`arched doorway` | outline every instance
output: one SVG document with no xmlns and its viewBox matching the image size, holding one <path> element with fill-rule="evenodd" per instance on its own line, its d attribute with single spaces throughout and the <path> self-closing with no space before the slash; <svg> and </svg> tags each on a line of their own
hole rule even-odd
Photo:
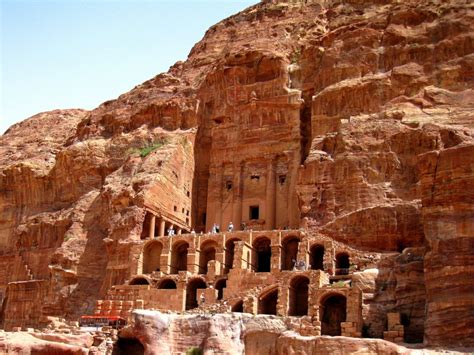
<svg viewBox="0 0 474 355">
<path fill-rule="evenodd" d="M 292 270 L 296 260 L 297 260 L 298 250 L 299 243 L 300 241 L 298 237 L 289 237 L 283 241 L 282 246 L 282 251 L 281 270 Z"/>
<path fill-rule="evenodd" d="M 257 272 L 270 272 L 271 268 L 271 241 L 267 237 L 263 237 L 258 239 L 253 243 L 254 257 L 254 266 Z"/>
<path fill-rule="evenodd" d="M 215 285 L 216 290 L 218 291 L 217 300 L 219 300 L 223 299 L 223 290 L 226 286 L 226 279 L 221 279 L 217 281 Z"/>
<path fill-rule="evenodd" d="M 204 280 L 199 278 L 195 278 L 195 279 L 190 280 L 187 285 L 186 292 L 186 308 L 184 309 L 189 310 L 198 307 L 197 293 L 197 289 L 205 289 L 207 286 Z"/>
<path fill-rule="evenodd" d="M 341 252 L 343 253 L 338 253 L 336 256 L 336 275 L 347 275 L 349 272 L 350 263 L 349 260 L 349 255 L 345 252 Z"/>
<path fill-rule="evenodd" d="M 315 244 L 311 246 L 310 251 L 310 259 L 311 269 L 314 270 L 324 270 L 324 257 L 325 249 L 323 245 Z"/>
<path fill-rule="evenodd" d="M 142 277 L 137 277 L 133 279 L 129 282 L 129 285 L 150 285 L 149 281 L 146 278 Z"/>
<path fill-rule="evenodd" d="M 170 279 L 165 279 L 161 281 L 158 286 L 158 289 L 176 289 L 177 287 L 177 286 L 174 280 Z"/>
<path fill-rule="evenodd" d="M 228 272 L 228 270 L 232 269 L 234 260 L 235 244 L 235 242 L 240 241 L 240 239 L 234 238 L 229 240 L 228 240 L 225 245 L 226 250 L 225 253 L 226 262 L 225 263 L 226 272 Z"/>
<path fill-rule="evenodd" d="M 162 243 L 157 241 L 153 241 L 145 245 L 143 256 L 143 273 L 147 274 L 156 271 L 160 271 L 160 260 L 161 254 L 163 247 Z"/>
<path fill-rule="evenodd" d="M 214 241 L 210 240 L 205 242 L 201 245 L 200 252 L 199 262 L 200 270 L 199 274 L 207 274 L 208 270 L 208 262 L 215 259 L 217 243 Z"/>
<path fill-rule="evenodd" d="M 335 336 L 341 335 L 341 322 L 346 322 L 346 297 L 342 295 L 338 294 L 333 294 L 324 298 L 320 306 L 321 332 L 322 335 L 326 335 Z"/>
<path fill-rule="evenodd" d="M 289 309 L 288 314 L 291 316 L 304 316 L 308 314 L 308 293 L 309 279 L 304 276 L 299 276 L 292 279 L 290 283 L 289 296 Z"/>
<path fill-rule="evenodd" d="M 243 313 L 243 300 L 240 300 L 234 304 L 231 309 L 232 312 L 236 312 Z"/>
<path fill-rule="evenodd" d="M 260 296 L 258 304 L 258 314 L 266 314 L 275 315 L 277 314 L 278 292 L 278 288 L 274 288 L 274 289 Z"/>
<path fill-rule="evenodd" d="M 171 274 L 176 274 L 180 271 L 187 271 L 187 255 L 189 246 L 187 242 L 183 241 L 178 241 L 173 245 L 171 259 Z"/>
</svg>

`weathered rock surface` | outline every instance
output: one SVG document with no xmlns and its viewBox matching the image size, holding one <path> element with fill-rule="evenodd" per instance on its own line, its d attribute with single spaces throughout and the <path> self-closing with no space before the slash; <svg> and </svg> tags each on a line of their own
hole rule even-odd
<svg viewBox="0 0 474 355">
<path fill-rule="evenodd" d="M 248 314 L 221 314 L 211 315 L 207 314 L 182 316 L 174 314 L 163 314 L 159 312 L 140 310 L 135 310 L 134 315 L 134 322 L 132 326 L 123 330 L 119 334 L 119 338 L 130 342 L 123 341 L 120 348 L 120 339 L 116 348 L 117 353 L 125 353 L 130 345 L 132 340 L 137 341 L 143 346 L 145 354 L 163 354 L 184 352 L 196 347 L 205 353 L 242 354 L 245 348 L 245 354 L 286 354 L 290 353 L 321 354 L 436 354 L 437 351 L 411 349 L 379 339 L 360 339 L 344 337 L 310 336 L 301 336 L 294 332 L 289 330 L 283 319 L 278 317 L 262 315 L 255 316 Z"/>
<path fill-rule="evenodd" d="M 92 339 L 89 335 L 90 340 L 85 338 L 88 337 L 84 335 L 78 336 L 65 336 L 50 334 L 19 332 L 7 333 L 9 332 L 0 333 L 0 352 L 3 354 L 20 354 L 24 355 L 33 354 L 64 354 L 85 355 L 89 354 L 89 349 L 92 345 Z"/>
<path fill-rule="evenodd" d="M 213 26 L 191 51 L 187 60 L 92 111 L 60 110 L 40 114 L 10 128 L 0 139 L 0 315 L 3 327 L 43 325 L 51 315 L 73 319 L 93 311 L 95 301 L 105 295 L 109 286 L 121 284 L 137 273 L 139 242 L 149 231 L 149 210 L 184 230 L 206 230 L 215 220 L 221 224 L 247 222 L 248 208 L 260 203 L 260 215 L 250 227 L 258 230 L 301 226 L 364 251 L 404 252 L 382 261 L 371 275 L 357 275 L 366 292 L 363 311 L 374 335 L 380 336 L 384 326 L 378 317 L 390 309 L 409 315 L 410 323 L 405 325 L 414 340 L 441 346 L 474 346 L 474 241 L 474 82 L 473 7 L 468 1 L 387 1 L 353 1 L 261 2 Z M 361 349 L 403 352 L 385 342 L 355 341 Z M 303 338 L 286 342 L 281 334 L 267 346 L 312 346 Z M 320 338 L 309 343 L 320 343 L 336 352 L 336 341 Z M 238 326 L 225 317 L 229 328 Z M 277 178 L 278 186 L 266 183 Z M 145 346 L 158 346 L 146 340 Z"/>
</svg>

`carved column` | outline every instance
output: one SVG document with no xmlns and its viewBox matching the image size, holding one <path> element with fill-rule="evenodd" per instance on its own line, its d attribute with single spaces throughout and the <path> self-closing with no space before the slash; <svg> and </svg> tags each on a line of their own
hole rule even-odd
<svg viewBox="0 0 474 355">
<path fill-rule="evenodd" d="M 271 159 L 268 161 L 267 168 L 266 195 L 266 220 L 265 227 L 267 230 L 271 230 L 275 228 L 275 217 L 276 195 L 276 189 L 275 166 L 274 161 L 275 160 Z"/>
<path fill-rule="evenodd" d="M 166 223 L 164 219 L 162 217 L 160 220 L 159 232 L 159 236 L 161 237 L 165 236 L 165 225 Z"/>
<path fill-rule="evenodd" d="M 240 230 L 242 219 L 242 206 L 243 190 L 242 186 L 243 184 L 243 169 L 244 163 L 240 162 L 234 164 L 234 176 L 233 199 L 233 222 L 235 230 Z"/>
<path fill-rule="evenodd" d="M 218 197 L 219 201 L 218 202 L 219 209 L 217 212 L 217 222 L 222 230 L 223 227 L 224 229 L 223 222 L 223 210 L 224 206 L 223 202 L 224 196 L 223 192 L 224 186 L 224 164 L 220 164 L 220 168 L 218 172 L 218 190 L 219 188 Z"/>
<path fill-rule="evenodd" d="M 154 237 L 155 232 L 155 228 L 156 216 L 153 214 L 151 214 L 150 224 L 149 229 L 149 239 L 153 239 Z"/>
</svg>

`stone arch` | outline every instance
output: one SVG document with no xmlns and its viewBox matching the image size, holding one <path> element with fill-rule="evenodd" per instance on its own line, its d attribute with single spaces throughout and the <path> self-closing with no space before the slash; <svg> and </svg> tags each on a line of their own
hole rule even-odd
<svg viewBox="0 0 474 355">
<path fill-rule="evenodd" d="M 323 245 L 319 244 L 313 244 L 310 248 L 310 259 L 311 269 L 314 270 L 324 270 L 324 257 L 325 249 Z"/>
<path fill-rule="evenodd" d="M 145 349 L 143 345 L 138 338 L 124 338 L 119 336 L 117 340 L 113 346 L 113 354 L 122 355 L 141 355 L 145 354 Z"/>
<path fill-rule="evenodd" d="M 308 306 L 309 284 L 310 281 L 308 277 L 300 275 L 292 278 L 290 282 L 289 293 L 289 304 L 288 315 L 293 316 L 304 316 L 308 314 Z"/>
<path fill-rule="evenodd" d="M 253 261 L 254 267 L 256 272 L 270 272 L 271 268 L 271 240 L 267 237 L 258 237 L 253 243 L 253 257 L 254 263 Z"/>
<path fill-rule="evenodd" d="M 235 250 L 235 242 L 240 241 L 242 240 L 238 238 L 233 238 L 228 240 L 227 240 L 225 244 L 226 251 L 225 252 L 225 266 L 227 271 L 231 269 L 232 269 L 233 265 Z"/>
<path fill-rule="evenodd" d="M 160 260 L 163 247 L 162 243 L 158 241 L 151 241 L 144 246 L 143 255 L 143 273 L 147 274 L 156 271 L 160 271 Z"/>
<path fill-rule="evenodd" d="M 349 273 L 350 261 L 349 254 L 346 252 L 341 252 L 336 255 L 336 275 L 346 275 Z"/>
<path fill-rule="evenodd" d="M 136 276 L 129 281 L 129 285 L 151 285 L 151 283 L 149 279 L 143 276 Z"/>
<path fill-rule="evenodd" d="M 163 279 L 159 284 L 157 288 L 160 289 L 176 289 L 177 287 L 176 283 L 173 279 L 169 279 Z"/>
<path fill-rule="evenodd" d="M 259 297 L 258 306 L 258 314 L 268 314 L 275 315 L 277 314 L 278 294 L 278 286 L 274 286 L 266 291 L 261 293 Z"/>
<path fill-rule="evenodd" d="M 213 240 L 207 240 L 201 244 L 200 251 L 199 262 L 200 274 L 207 274 L 208 270 L 208 262 L 216 259 L 216 256 L 217 242 Z"/>
<path fill-rule="evenodd" d="M 292 270 L 296 260 L 297 260 L 298 250 L 300 239 L 298 236 L 287 236 L 282 242 L 282 247 L 281 270 Z"/>
<path fill-rule="evenodd" d="M 188 281 L 186 289 L 186 304 L 185 309 L 188 310 L 199 307 L 198 306 L 197 293 L 197 289 L 203 289 L 207 288 L 206 282 L 201 278 L 193 278 Z"/>
<path fill-rule="evenodd" d="M 223 278 L 224 279 L 219 279 L 215 284 L 215 289 L 216 289 L 218 293 L 217 296 L 217 300 L 219 300 L 223 299 L 223 290 L 226 286 L 227 279 Z"/>
<path fill-rule="evenodd" d="M 346 321 L 346 316 L 347 300 L 345 296 L 341 294 L 337 293 L 330 293 L 321 299 L 320 306 L 321 334 L 322 335 L 327 335 L 336 336 L 341 335 L 341 323 Z"/>
<path fill-rule="evenodd" d="M 231 312 L 234 312 L 243 313 L 243 300 L 238 300 L 231 308 Z"/>
<path fill-rule="evenodd" d="M 172 248 L 171 259 L 171 274 L 176 274 L 180 271 L 187 271 L 187 257 L 189 244 L 183 240 L 175 242 Z"/>
</svg>

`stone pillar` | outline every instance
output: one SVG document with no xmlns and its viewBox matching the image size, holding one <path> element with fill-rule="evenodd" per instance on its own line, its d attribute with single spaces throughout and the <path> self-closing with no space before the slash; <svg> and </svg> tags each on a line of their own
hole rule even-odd
<svg viewBox="0 0 474 355">
<path fill-rule="evenodd" d="M 223 246 L 220 246 L 216 248 L 215 256 L 215 260 L 219 262 L 223 265 L 225 265 L 225 259 L 224 261 L 225 255 L 225 251 Z"/>
<path fill-rule="evenodd" d="M 217 218 L 217 222 L 221 229 L 222 231 L 223 225 L 223 202 L 224 196 L 223 192 L 224 188 L 224 164 L 221 164 L 218 173 L 218 196 L 219 202 L 218 200 L 218 205 Z"/>
<path fill-rule="evenodd" d="M 288 288 L 279 286 L 278 289 L 277 311 L 276 315 L 282 317 L 287 315 L 288 299 Z"/>
<path fill-rule="evenodd" d="M 165 226 L 166 222 L 163 217 L 162 219 L 161 217 L 160 221 L 159 232 L 159 236 L 161 237 L 165 236 Z"/>
<path fill-rule="evenodd" d="M 187 258 L 187 271 L 193 274 L 198 274 L 199 272 L 199 253 L 197 249 L 189 247 L 188 249 Z"/>
<path fill-rule="evenodd" d="M 239 230 L 242 222 L 242 209 L 243 187 L 243 168 L 244 162 L 234 163 L 234 180 L 233 185 L 234 183 L 233 192 L 233 222 L 235 230 Z"/>
<path fill-rule="evenodd" d="M 282 251 L 281 245 L 271 245 L 271 272 L 279 272 L 281 268 L 281 249 Z"/>
<path fill-rule="evenodd" d="M 297 260 L 301 260 L 305 262 L 308 268 L 309 266 L 309 248 L 308 241 L 306 240 L 304 241 L 299 242 L 298 247 Z"/>
<path fill-rule="evenodd" d="M 267 170 L 266 193 L 266 215 L 265 228 L 268 230 L 273 230 L 275 227 L 275 218 L 276 196 L 276 187 L 275 168 L 273 159 L 270 159 L 267 165 Z"/>
<path fill-rule="evenodd" d="M 245 269 L 246 267 L 246 263 L 244 266 L 243 254 L 244 250 L 245 242 L 241 241 L 237 241 L 234 245 L 235 245 L 234 250 L 234 256 L 232 268 L 233 269 L 237 270 L 238 269 Z"/>
<path fill-rule="evenodd" d="M 287 316 L 288 314 L 289 302 L 289 287 L 287 286 L 280 286 L 278 291 L 277 312 L 276 312 L 278 316 Z"/>
<path fill-rule="evenodd" d="M 155 234 L 155 227 L 156 217 L 153 213 L 151 216 L 149 230 L 149 239 L 153 239 Z"/>
</svg>

